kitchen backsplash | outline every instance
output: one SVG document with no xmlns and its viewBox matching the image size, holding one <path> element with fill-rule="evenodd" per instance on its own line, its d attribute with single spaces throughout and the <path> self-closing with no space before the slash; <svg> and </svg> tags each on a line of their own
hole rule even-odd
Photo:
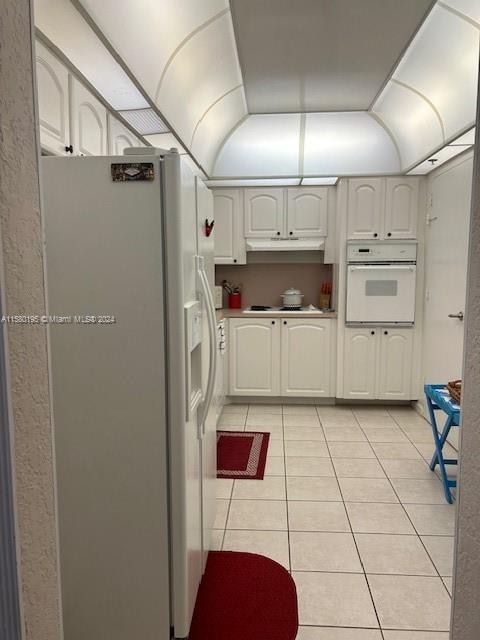
<svg viewBox="0 0 480 640">
<path fill-rule="evenodd" d="M 323 282 L 332 282 L 332 266 L 323 264 L 277 264 L 218 265 L 215 268 L 215 284 L 220 285 L 224 279 L 235 285 L 242 285 L 242 306 L 247 307 L 253 305 L 281 306 L 282 300 L 280 296 L 286 289 L 294 287 L 301 290 L 304 295 L 304 305 L 313 304 L 318 307 L 321 286 Z M 227 306 L 226 299 L 224 294 L 224 306 Z"/>
</svg>

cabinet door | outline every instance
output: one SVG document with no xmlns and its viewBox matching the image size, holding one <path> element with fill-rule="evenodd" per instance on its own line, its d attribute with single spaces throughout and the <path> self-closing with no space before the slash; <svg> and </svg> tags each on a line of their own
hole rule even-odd
<svg viewBox="0 0 480 640">
<path fill-rule="evenodd" d="M 110 155 L 123 155 L 124 148 L 131 147 L 143 147 L 145 146 L 133 133 L 111 114 L 108 114 L 109 150 Z"/>
<path fill-rule="evenodd" d="M 380 344 L 380 359 L 377 398 L 391 400 L 411 400 L 412 357 L 413 341 L 413 329 L 378 329 L 381 333 Z"/>
<path fill-rule="evenodd" d="M 346 328 L 345 331 L 343 374 L 344 380 L 344 398 L 367 399 L 374 399 L 376 391 L 376 368 L 377 346 L 377 335 L 380 329 Z"/>
<path fill-rule="evenodd" d="M 410 238 L 415 239 L 417 234 L 418 205 L 419 189 L 419 178 L 386 178 L 386 200 L 385 223 L 384 234 L 386 238 Z"/>
<path fill-rule="evenodd" d="M 280 396 L 280 319 L 250 319 L 230 319 L 229 339 L 230 381 L 229 395 L 252 396 Z"/>
<path fill-rule="evenodd" d="M 246 258 L 245 241 L 243 231 L 243 219 L 241 206 L 242 198 L 242 191 L 238 189 L 213 190 L 214 202 L 214 218 L 215 222 L 214 229 L 215 264 L 246 264 Z"/>
<path fill-rule="evenodd" d="M 244 193 L 245 205 L 245 237 L 279 237 L 285 235 L 284 196 L 284 189 L 280 188 L 274 188 L 272 189 L 245 189 Z"/>
<path fill-rule="evenodd" d="M 348 202 L 347 229 L 348 239 L 369 239 L 380 238 L 382 230 L 381 220 L 383 212 L 383 178 L 374 178 L 372 179 L 353 179 L 349 180 L 348 196 Z"/>
<path fill-rule="evenodd" d="M 66 149 L 70 144 L 69 113 L 69 75 L 67 70 L 50 51 L 37 41 L 35 49 L 36 53 L 36 67 L 40 133 L 40 140 L 42 148 L 56 155 L 67 155 Z"/>
<path fill-rule="evenodd" d="M 79 82 L 75 79 L 71 78 L 71 122 L 73 153 L 76 155 L 91 155 L 96 156 L 107 155 L 108 151 L 107 146 L 107 112 L 104 106 Z"/>
<path fill-rule="evenodd" d="M 311 188 L 289 188 L 287 191 L 287 236 L 307 237 L 316 236 L 327 236 L 328 189 L 323 187 Z"/>
<path fill-rule="evenodd" d="M 281 387 L 282 395 L 288 396 L 317 397 L 331 397 L 330 385 L 331 373 L 331 320 L 303 319 L 282 319 L 281 334 Z"/>
</svg>

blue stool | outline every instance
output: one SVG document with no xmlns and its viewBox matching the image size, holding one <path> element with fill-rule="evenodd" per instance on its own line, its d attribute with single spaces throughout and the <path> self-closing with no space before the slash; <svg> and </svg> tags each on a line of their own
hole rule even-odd
<svg viewBox="0 0 480 640">
<path fill-rule="evenodd" d="M 446 385 L 436 384 L 429 384 L 424 386 L 435 446 L 435 452 L 430 464 L 430 468 L 433 472 L 438 462 L 440 469 L 441 479 L 443 483 L 445 496 L 448 503 L 453 503 L 453 497 L 450 489 L 457 486 L 457 481 L 448 477 L 446 469 L 446 465 L 458 465 L 457 459 L 445 459 L 443 456 L 443 447 L 446 441 L 452 426 L 460 426 L 460 407 L 455 404 L 448 391 Z M 442 431 L 440 433 L 437 424 L 435 411 L 442 411 L 448 416 Z"/>
</svg>

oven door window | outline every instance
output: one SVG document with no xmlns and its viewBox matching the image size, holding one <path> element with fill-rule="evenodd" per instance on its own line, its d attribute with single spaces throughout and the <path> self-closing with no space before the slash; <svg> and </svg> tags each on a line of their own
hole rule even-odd
<svg viewBox="0 0 480 640">
<path fill-rule="evenodd" d="M 371 280 L 366 280 L 365 285 L 365 294 L 367 297 L 372 296 L 376 297 L 379 296 L 398 296 L 398 280 Z"/>
</svg>

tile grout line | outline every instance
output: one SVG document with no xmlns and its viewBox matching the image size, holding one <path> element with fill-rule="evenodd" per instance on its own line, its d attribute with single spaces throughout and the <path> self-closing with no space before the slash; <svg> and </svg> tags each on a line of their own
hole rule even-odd
<svg viewBox="0 0 480 640">
<path fill-rule="evenodd" d="M 405 514 L 412 526 L 420 543 L 424 549 L 441 583 L 451 600 L 450 594 L 441 576 L 435 563 L 431 557 L 418 531 L 410 517 L 393 484 L 390 477 L 388 476 L 384 467 L 374 448 L 372 447 L 375 457 L 385 474 L 387 479 Z M 391 414 L 387 408 L 387 414 L 401 429 L 401 426 Z M 356 419 L 363 433 L 366 435 L 364 429 L 354 413 Z M 419 450 L 415 446 L 415 448 L 419 453 L 421 455 Z M 405 434 L 411 443 L 412 444 L 407 434 Z M 402 575 L 400 574 L 389 574 L 392 575 Z M 366 576 L 367 581 L 368 583 L 368 576 Z"/>
<path fill-rule="evenodd" d="M 284 477 L 286 505 L 286 514 L 287 536 L 288 553 L 289 571 L 291 576 L 293 571 L 292 564 L 290 538 L 289 506 L 288 491 L 288 482 L 286 453 L 285 438 L 285 426 L 283 404 L 282 407 L 282 422 L 283 444 Z"/>
<path fill-rule="evenodd" d="M 451 600 L 451 596 L 434 561 L 424 543 L 419 532 L 414 523 L 410 517 L 393 484 L 387 474 L 387 479 L 401 506 L 406 516 L 414 529 L 419 540 L 437 574 L 438 579 L 439 578 L 442 585 L 450 598 Z M 380 465 L 386 474 L 386 471 L 382 464 L 381 460 L 377 455 L 377 460 Z M 400 426 L 396 419 L 387 411 L 389 416 Z M 375 449 L 374 451 L 375 455 L 376 455 Z"/>
<path fill-rule="evenodd" d="M 451 600 L 452 596 L 449 591 L 437 567 L 419 532 L 415 526 L 403 504 L 401 503 L 404 510 L 407 516 L 415 530 L 426 553 L 433 565 L 440 579 L 442 584 Z M 419 453 L 421 455 L 420 450 L 416 447 L 414 442 L 410 438 L 408 434 L 404 431 L 405 434 L 411 443 Z M 395 423 L 403 430 L 401 425 L 394 416 L 391 416 Z M 443 483 L 434 472 L 432 472 L 437 478 L 441 485 Z M 448 537 L 452 537 L 452 541 L 454 544 L 454 536 L 445 536 Z M 380 460 L 379 461 L 380 465 L 383 466 Z M 395 491 L 395 489 L 392 485 L 393 490 Z M 452 572 L 453 574 L 453 567 Z"/>
<path fill-rule="evenodd" d="M 228 526 L 228 522 L 230 514 L 231 504 L 232 506 L 233 494 L 234 490 L 236 481 L 234 480 L 232 484 L 227 512 L 225 522 L 223 537 L 222 539 L 221 550 L 223 550 L 227 530 Z M 247 408 L 247 412 L 244 419 L 244 427 L 243 431 L 245 431 L 249 409 L 249 405 Z"/>
<path fill-rule="evenodd" d="M 363 561 L 357 543 L 350 518 L 347 510 L 343 492 L 339 480 L 334 462 L 330 450 L 329 442 L 326 439 L 327 448 L 329 452 L 332 466 L 340 493 L 342 500 L 342 502 L 352 537 L 359 560 L 370 597 L 380 633 L 383 640 L 385 640 L 379 616 L 370 586 Z M 319 418 L 322 429 L 324 429 L 322 421 L 319 415 Z"/>
</svg>

